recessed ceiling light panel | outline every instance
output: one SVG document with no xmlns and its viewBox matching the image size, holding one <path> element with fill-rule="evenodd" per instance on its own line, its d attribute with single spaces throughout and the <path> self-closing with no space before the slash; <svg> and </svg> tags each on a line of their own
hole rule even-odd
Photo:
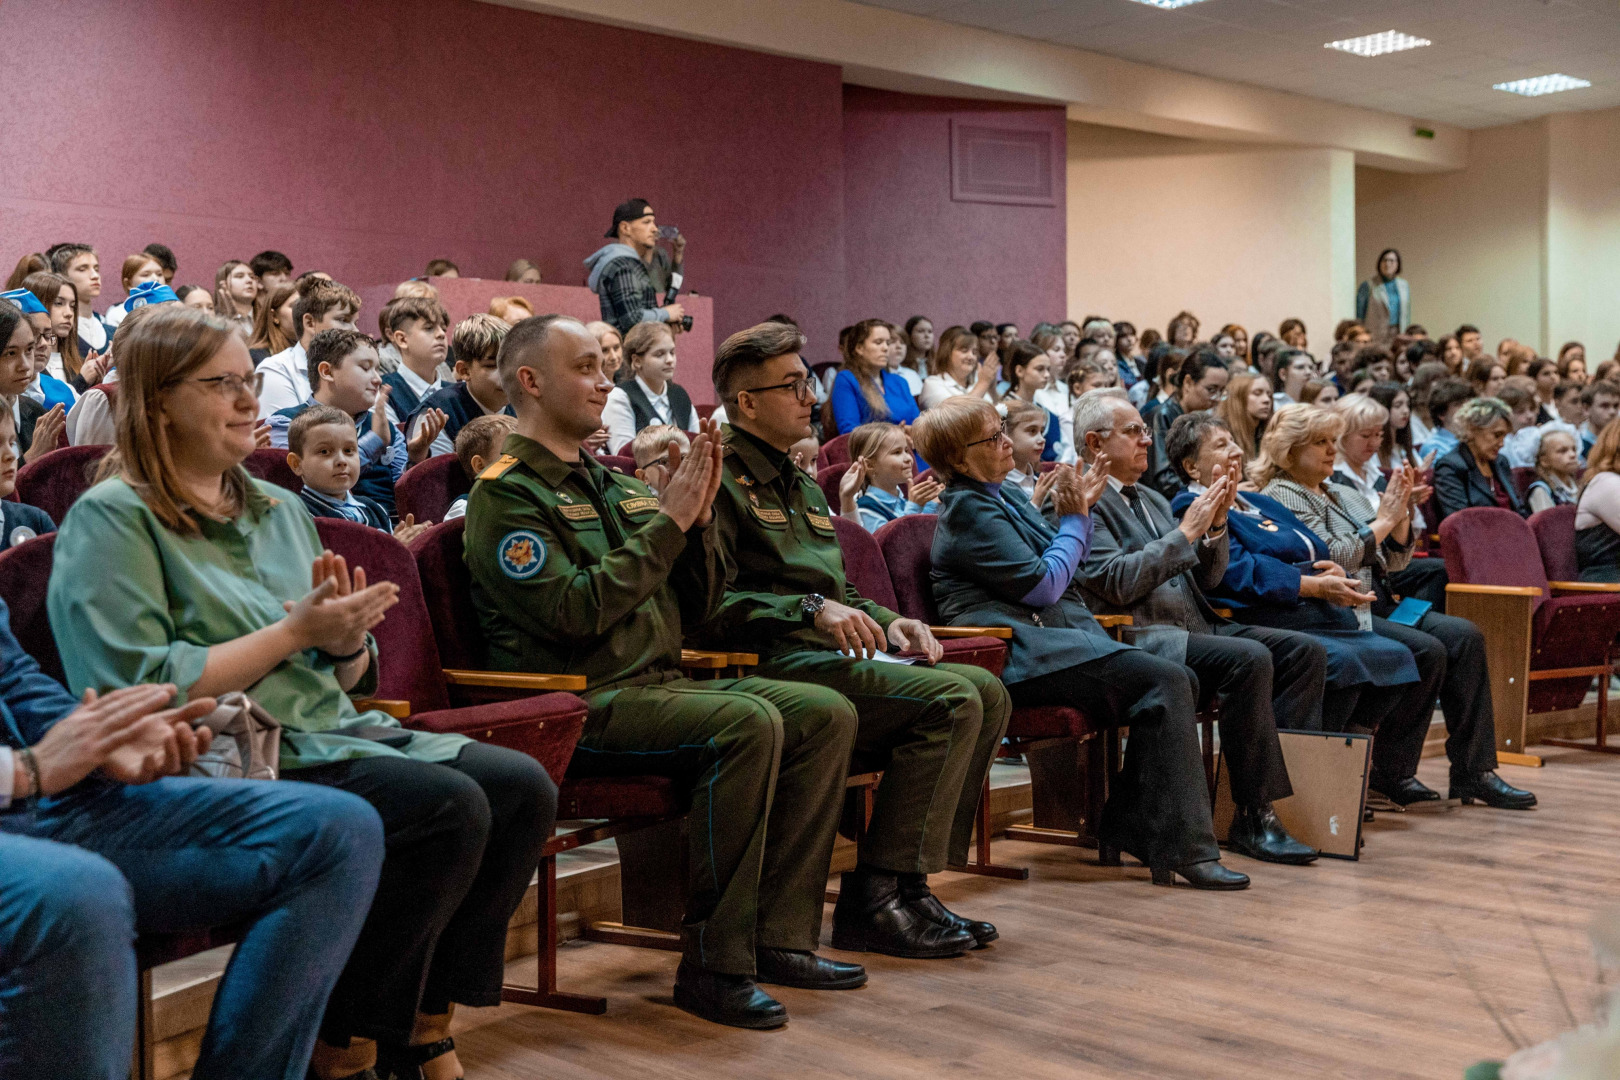
<svg viewBox="0 0 1620 1080">
<path fill-rule="evenodd" d="M 1430 40 L 1417 37 L 1394 30 L 1379 33 L 1325 43 L 1324 47 L 1341 51 L 1364 57 L 1370 57 L 1432 45 Z"/>
<path fill-rule="evenodd" d="M 1588 87 L 1592 85 L 1590 81 L 1557 73 L 1496 84 L 1493 84 L 1494 89 L 1531 97 Z"/>
<path fill-rule="evenodd" d="M 1204 1 L 1202 0 L 1136 0 L 1136 2 L 1162 9 L 1175 9 Z"/>
</svg>

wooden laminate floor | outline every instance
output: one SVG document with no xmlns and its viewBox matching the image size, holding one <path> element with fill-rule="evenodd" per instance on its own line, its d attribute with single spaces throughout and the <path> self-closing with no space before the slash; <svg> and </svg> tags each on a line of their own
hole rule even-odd
<svg viewBox="0 0 1620 1080">
<path fill-rule="evenodd" d="M 1597 983 L 1586 932 L 1594 913 L 1620 902 L 1620 758 L 1548 748 L 1547 769 L 1503 768 L 1504 777 L 1538 792 L 1541 808 L 1517 814 L 1472 807 L 1439 814 L 1378 815 L 1360 863 L 1324 860 L 1311 868 L 1275 867 L 1228 855 L 1229 863 L 1255 879 L 1246 893 L 1214 894 L 1151 887 L 1145 868 L 1103 869 L 1075 849 L 999 841 L 996 858 L 1033 867 L 1023 883 L 946 875 L 935 882 L 950 907 L 999 925 L 1003 940 L 964 958 L 929 963 L 865 956 L 872 978 L 863 990 L 837 993 L 780 990 L 792 1022 L 777 1033 L 746 1032 L 707 1024 L 673 1008 L 670 997 L 676 954 L 583 942 L 564 948 L 559 965 L 565 988 L 609 996 L 609 1013 L 594 1018 L 512 1006 L 462 1012 L 456 1027 L 469 1078 L 690 1078 L 696 1080 L 773 1077 L 1204 1078 L 1459 1078 L 1469 1063 L 1513 1049 L 1469 984 L 1479 985 L 1522 1038 L 1535 1043 L 1571 1026 L 1559 993 L 1582 1022 L 1592 1019 Z M 1446 765 L 1426 760 L 1420 776 L 1443 791 Z"/>
</svg>

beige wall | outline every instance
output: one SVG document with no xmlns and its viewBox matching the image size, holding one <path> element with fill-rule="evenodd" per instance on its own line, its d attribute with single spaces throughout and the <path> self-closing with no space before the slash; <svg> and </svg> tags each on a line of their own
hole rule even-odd
<svg viewBox="0 0 1620 1080">
<path fill-rule="evenodd" d="M 1068 141 L 1069 316 L 1076 318 L 1095 311 L 1162 330 L 1182 307 L 1201 318 L 1206 333 L 1229 321 L 1273 332 L 1285 317 L 1305 320 L 1313 347 L 1324 353 L 1335 321 L 1353 304 L 1355 239 L 1354 155 L 1339 149 L 1282 150 L 1196 141 L 1071 122 Z"/>
<path fill-rule="evenodd" d="M 1620 187 L 1620 109 L 1554 115 L 1532 122 L 1474 131 L 1470 166 L 1461 172 L 1421 175 L 1357 168 L 1357 268 L 1360 278 L 1369 275 L 1380 248 L 1399 247 L 1412 290 L 1415 319 L 1438 334 L 1467 321 L 1480 326 L 1489 344 L 1512 336 L 1552 356 L 1565 340 L 1583 341 L 1593 359 L 1609 358 L 1620 336 Z"/>
<path fill-rule="evenodd" d="M 1590 367 L 1614 354 L 1620 338 L 1620 182 L 1620 109 L 1550 116 L 1547 218 L 1548 285 L 1547 348 L 1554 351 L 1568 340 L 1581 340 L 1587 347 Z"/>
<path fill-rule="evenodd" d="M 1546 120 L 1474 131 L 1470 167 L 1457 172 L 1420 175 L 1360 167 L 1356 168 L 1356 281 L 1371 275 L 1378 252 L 1387 247 L 1398 248 L 1411 289 L 1413 317 L 1438 336 L 1467 321 L 1480 327 L 1489 345 L 1506 336 L 1546 349 L 1545 273 L 1548 133 Z"/>
</svg>

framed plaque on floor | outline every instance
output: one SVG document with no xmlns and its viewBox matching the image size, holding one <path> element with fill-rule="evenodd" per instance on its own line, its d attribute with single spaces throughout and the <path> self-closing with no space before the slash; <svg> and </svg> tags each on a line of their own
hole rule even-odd
<svg viewBox="0 0 1620 1080">
<path fill-rule="evenodd" d="M 1360 734 L 1311 732 L 1282 729 L 1277 733 L 1294 794 L 1273 804 L 1279 820 L 1295 839 L 1319 850 L 1323 856 L 1355 860 L 1359 858 L 1370 761 L 1371 736 Z M 1224 754 L 1218 764 L 1214 817 L 1217 839 L 1225 841 L 1234 813 Z"/>
</svg>

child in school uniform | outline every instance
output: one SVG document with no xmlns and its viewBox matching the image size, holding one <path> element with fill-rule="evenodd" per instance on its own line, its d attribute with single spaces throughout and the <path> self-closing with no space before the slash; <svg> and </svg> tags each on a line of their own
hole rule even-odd
<svg viewBox="0 0 1620 1080">
<path fill-rule="evenodd" d="M 475 481 L 487 466 L 496 460 L 506 436 L 516 430 L 516 418 L 505 413 L 498 413 L 473 419 L 460 429 L 455 440 L 455 453 L 461 468 L 469 481 Z M 462 495 L 454 501 L 443 518 L 447 521 L 465 516 L 467 497 Z"/>
<path fill-rule="evenodd" d="M 893 423 L 875 422 L 858 426 L 851 434 L 849 444 L 851 463 L 840 484 L 840 516 L 857 521 L 871 533 L 892 520 L 920 513 L 938 513 L 938 499 L 944 485 L 931 478 L 920 482 L 914 481 L 914 465 L 909 438 L 904 429 Z M 911 484 L 909 493 L 901 491 L 904 484 Z"/>
<path fill-rule="evenodd" d="M 498 358 L 500 346 L 509 328 L 505 322 L 487 313 L 476 313 L 457 324 L 452 338 L 455 380 L 431 392 L 421 399 L 417 412 L 406 425 L 413 438 L 431 414 L 443 426 L 430 445 L 429 456 L 453 453 L 457 435 L 464 426 L 475 418 L 500 413 L 512 415 L 499 375 Z"/>
<path fill-rule="evenodd" d="M 288 466 L 304 481 L 300 497 L 313 516 L 349 520 L 392 533 L 404 543 L 429 528 L 429 523 L 416 524 L 410 515 L 396 527 L 391 524 L 388 511 L 377 500 L 353 494 L 353 490 L 361 474 L 358 434 L 353 417 L 332 405 L 316 404 L 302 411 L 287 427 Z"/>
<path fill-rule="evenodd" d="M 10 410 L 0 409 L 0 550 L 8 549 L 36 536 L 55 531 L 57 527 L 45 510 L 9 499 L 15 489 L 19 460 L 15 422 Z"/>
<path fill-rule="evenodd" d="M 652 425 L 642 429 L 631 442 L 631 452 L 636 464 L 635 475 L 652 489 L 655 494 L 660 493 L 670 474 L 670 448 L 677 445 L 683 456 L 689 448 L 690 441 L 686 433 L 673 425 Z"/>
</svg>

